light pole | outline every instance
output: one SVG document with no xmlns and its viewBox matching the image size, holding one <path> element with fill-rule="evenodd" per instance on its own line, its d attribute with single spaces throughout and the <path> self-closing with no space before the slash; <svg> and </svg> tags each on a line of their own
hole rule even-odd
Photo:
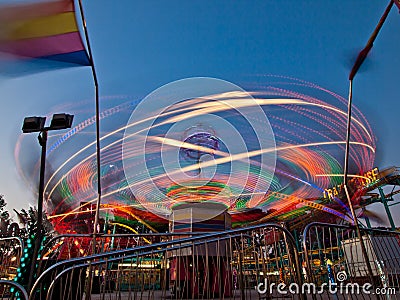
<svg viewBox="0 0 400 300">
<path fill-rule="evenodd" d="M 352 68 L 349 75 L 349 85 L 348 108 L 347 119 L 346 142 L 345 152 L 344 169 L 344 188 L 349 207 L 351 212 L 354 224 L 361 248 L 364 260 L 365 260 L 369 277 L 370 283 L 375 286 L 373 278 L 373 274 L 370 262 L 370 259 L 367 252 L 359 226 L 357 215 L 355 213 L 349 193 L 347 183 L 348 185 L 348 178 L 349 156 L 350 148 L 351 128 L 351 124 L 352 102 L 353 80 L 359 69 L 367 57 L 368 54 L 372 48 L 375 40 L 387 17 L 393 5 L 393 0 L 390 1 L 383 14 L 378 24 L 374 30 L 367 43 L 365 47 L 360 51 Z"/>
<path fill-rule="evenodd" d="M 30 290 L 34 281 L 34 275 L 36 268 L 36 264 L 39 252 L 40 245 L 42 241 L 43 206 L 44 190 L 44 183 L 45 171 L 47 140 L 48 135 L 47 132 L 51 130 L 58 130 L 71 128 L 74 115 L 62 113 L 63 114 L 54 114 L 52 118 L 50 126 L 46 127 L 45 126 L 46 117 L 25 117 L 22 129 L 23 133 L 39 132 L 38 140 L 41 147 L 41 158 L 40 173 L 38 194 L 37 213 L 37 224 L 34 247 L 33 254 L 28 283 L 28 291 Z"/>
</svg>

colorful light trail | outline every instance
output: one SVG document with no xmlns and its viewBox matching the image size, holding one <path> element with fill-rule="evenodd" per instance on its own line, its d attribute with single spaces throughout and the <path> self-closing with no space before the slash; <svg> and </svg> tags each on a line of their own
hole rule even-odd
<svg viewBox="0 0 400 300">
<path fill-rule="evenodd" d="M 346 205 L 338 198 L 328 203 L 321 201 L 324 189 L 341 183 L 342 165 L 344 154 L 346 127 L 346 99 L 314 84 L 291 78 L 271 76 L 265 79 L 266 83 L 259 84 L 249 92 L 231 91 L 186 99 L 137 119 L 128 121 L 131 113 L 141 102 L 121 99 L 119 103 L 108 103 L 101 116 L 104 126 L 101 141 L 102 148 L 101 177 L 103 187 L 102 212 L 143 222 L 150 229 L 157 221 L 168 216 L 173 206 L 190 201 L 212 201 L 223 203 L 232 214 L 251 208 L 258 208 L 268 212 L 263 220 L 296 218 L 300 212 L 318 210 L 332 217 L 351 221 Z M 93 216 L 85 210 L 95 203 L 97 181 L 93 116 L 78 112 L 88 111 L 84 104 L 69 107 L 80 123 L 62 136 L 50 136 L 48 153 L 53 167 L 48 177 L 45 188 L 47 214 L 56 225 L 63 221 L 73 225 Z M 375 152 L 375 137 L 366 119 L 356 107 L 353 115 L 350 158 L 350 171 L 355 176 L 373 168 Z M 21 150 L 26 137 L 21 136 L 16 146 L 15 157 L 22 177 L 31 182 L 37 164 L 24 166 Z M 269 121 L 269 125 L 256 113 L 261 110 Z M 208 116 L 207 122 L 199 122 L 201 116 Z M 241 109 L 246 111 L 246 119 L 240 113 Z M 263 161 L 262 155 L 267 155 L 269 162 Z M 143 162 L 139 160 L 140 155 L 146 158 Z M 180 180 L 182 174 L 188 177 L 184 180 Z"/>
</svg>

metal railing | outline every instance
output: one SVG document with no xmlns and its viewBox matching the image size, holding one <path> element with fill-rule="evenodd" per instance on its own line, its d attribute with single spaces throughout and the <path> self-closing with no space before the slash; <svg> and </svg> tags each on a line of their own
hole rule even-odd
<svg viewBox="0 0 400 300">
<path fill-rule="evenodd" d="M 283 283 L 288 285 L 292 283 L 301 284 L 302 278 L 298 253 L 295 249 L 295 240 L 287 230 L 276 224 L 271 223 L 250 227 L 189 237 L 169 235 L 174 236 L 173 240 L 134 247 L 130 249 L 118 250 L 82 257 L 74 258 L 54 264 L 42 273 L 34 285 L 30 294 L 30 299 L 159 299 L 166 297 L 173 299 L 252 299 L 269 297 L 288 298 L 286 295 L 264 293 L 260 293 L 254 288 L 267 282 L 276 284 Z"/>
<path fill-rule="evenodd" d="M 0 299 L 13 299 L 28 300 L 28 295 L 24 287 L 17 283 L 13 281 L 5 280 L 0 280 Z"/>
<path fill-rule="evenodd" d="M 302 264 L 304 280 L 314 284 L 315 289 L 320 290 L 324 289 L 324 293 L 313 293 L 313 298 L 321 297 L 335 299 L 341 298 L 345 299 L 361 297 L 368 299 L 397 299 L 395 294 L 399 294 L 400 280 L 400 232 L 375 229 L 361 229 L 362 239 L 366 249 L 368 260 L 364 259 L 361 249 L 360 241 L 353 226 L 321 223 L 316 222 L 306 226 L 303 233 L 303 243 Z M 369 274 L 367 264 L 371 266 L 372 274 Z M 329 292 L 329 286 L 333 286 L 333 290 L 338 292 Z M 369 282 L 372 276 L 374 282 Z"/>
<path fill-rule="evenodd" d="M 101 235 L 93 239 L 92 235 L 63 235 L 50 240 L 42 251 L 40 275 L 30 292 L 29 299 L 202 299 L 305 299 L 396 299 L 400 286 L 400 232 L 374 229 L 360 229 L 369 260 L 365 262 L 354 227 L 334 224 L 314 223 L 307 225 L 303 232 L 302 239 L 303 250 L 296 248 L 296 242 L 289 231 L 277 224 L 269 223 L 256 226 L 211 233 L 175 233 L 124 235 Z M 0 281 L 2 298 L 24 299 L 24 288 L 11 281 Z M 367 263 L 371 265 L 373 282 L 368 282 Z M 23 245 L 16 245 L 21 242 L 14 239 L 15 249 L 22 249 Z M 365 284 L 370 284 L 369 294 L 362 290 Z M 332 285 L 344 289 L 329 290 Z M 90 254 L 90 249 L 96 249 L 97 254 Z M 13 255 L 18 252 L 8 251 Z M 379 289 L 380 295 L 375 294 Z"/>
</svg>

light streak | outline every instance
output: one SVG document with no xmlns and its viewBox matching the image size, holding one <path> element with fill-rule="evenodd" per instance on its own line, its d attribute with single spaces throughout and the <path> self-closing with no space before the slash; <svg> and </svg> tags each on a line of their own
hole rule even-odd
<svg viewBox="0 0 400 300">
<path fill-rule="evenodd" d="M 337 217 L 350 221 L 346 213 L 333 209 L 327 204 L 308 202 L 307 198 L 317 198 L 324 189 L 336 184 L 342 170 L 334 151 L 341 152 L 345 144 L 343 133 L 346 125 L 345 99 L 336 94 L 314 84 L 295 79 L 290 79 L 289 85 L 318 90 L 326 94 L 339 104 L 328 103 L 306 94 L 286 89 L 278 85 L 267 85 L 263 90 L 246 92 L 237 91 L 212 95 L 186 100 L 158 111 L 150 112 L 141 119 L 122 126 L 116 126 L 101 136 L 103 158 L 101 180 L 107 180 L 102 194 L 105 205 L 100 210 L 114 209 L 115 213 L 127 214 L 137 221 L 147 223 L 140 216 L 133 214 L 131 209 L 139 209 L 146 210 L 153 207 L 159 207 L 160 211 L 167 212 L 172 204 L 191 199 L 189 186 L 178 186 L 162 199 L 154 199 L 155 195 L 149 184 L 152 180 L 160 189 L 166 190 L 174 183 L 167 177 L 182 172 L 192 172 L 198 169 L 213 167 L 220 167 L 217 180 L 226 185 L 226 190 L 218 194 L 220 201 L 227 205 L 232 212 L 238 211 L 239 207 L 258 207 L 266 210 L 272 208 L 278 209 L 267 218 L 292 215 L 287 210 L 296 203 L 301 203 L 311 208 L 326 212 Z M 277 147 L 265 148 L 250 147 L 248 151 L 233 153 L 187 142 L 162 134 L 163 128 L 195 117 L 213 114 L 229 115 L 241 109 L 252 109 L 260 106 L 266 113 L 274 131 Z M 92 149 L 96 142 L 88 141 L 58 163 L 45 185 L 46 200 L 56 199 L 54 205 L 48 201 L 48 217 L 57 222 L 69 216 L 85 214 L 82 208 L 96 201 L 95 184 L 98 179 L 93 164 L 96 155 Z M 361 174 L 372 167 L 375 151 L 375 140 L 369 124 L 363 115 L 355 107 L 352 121 L 351 160 L 354 167 Z M 165 174 L 159 163 L 160 146 L 165 152 L 183 148 L 212 155 L 214 159 L 184 166 L 178 170 Z M 60 156 L 65 145 L 71 146 L 74 135 L 87 134 L 88 129 L 93 125 L 92 118 L 83 121 L 64 135 L 58 137 L 49 150 Z M 125 167 L 136 171 L 135 176 L 124 179 L 115 175 L 121 172 L 123 132 L 129 130 L 130 135 L 126 135 L 130 148 L 123 154 L 131 161 Z M 223 167 L 233 162 L 250 162 L 249 177 L 239 174 L 231 179 Z M 270 168 L 258 159 L 262 154 L 272 155 L 275 151 L 277 155 L 277 167 L 275 174 L 269 173 Z M 133 101 L 113 107 L 103 112 L 102 117 L 118 116 L 124 109 L 128 110 L 134 107 Z M 205 199 L 212 199 L 212 195 L 220 191 L 215 187 L 207 186 L 197 192 Z M 273 179 L 269 191 L 257 191 L 257 182 L 268 180 L 272 175 Z M 136 159 L 142 154 L 145 148 L 148 166 L 140 165 Z M 21 145 L 23 139 L 19 138 L 15 150 L 15 156 L 21 155 Z M 115 174 L 107 173 L 107 164 L 115 165 Z M 131 189 L 142 189 L 138 199 L 132 194 Z M 348 210 L 339 199 L 335 199 L 343 211 Z M 151 178 L 142 180 L 144 172 L 151 174 Z M 241 198 L 232 203 L 229 198 L 240 196 Z M 238 128 L 241 134 L 246 136 L 246 129 Z M 244 189 L 238 190 L 238 186 L 244 182 Z M 17 165 L 20 170 L 21 165 L 17 157 Z M 82 207 L 76 202 L 86 202 Z M 358 174 L 352 177 L 366 178 Z M 277 197 L 278 193 L 286 196 Z"/>
</svg>

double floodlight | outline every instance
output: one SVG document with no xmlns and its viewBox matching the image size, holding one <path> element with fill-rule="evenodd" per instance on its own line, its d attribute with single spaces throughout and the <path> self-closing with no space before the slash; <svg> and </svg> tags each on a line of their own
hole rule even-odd
<svg viewBox="0 0 400 300">
<path fill-rule="evenodd" d="M 45 127 L 46 117 L 25 117 L 22 129 L 23 133 L 39 132 L 51 130 L 57 130 L 71 128 L 73 119 L 74 116 L 69 114 L 62 113 L 60 114 L 54 114 L 52 118 L 51 123 L 49 127 Z"/>
</svg>

